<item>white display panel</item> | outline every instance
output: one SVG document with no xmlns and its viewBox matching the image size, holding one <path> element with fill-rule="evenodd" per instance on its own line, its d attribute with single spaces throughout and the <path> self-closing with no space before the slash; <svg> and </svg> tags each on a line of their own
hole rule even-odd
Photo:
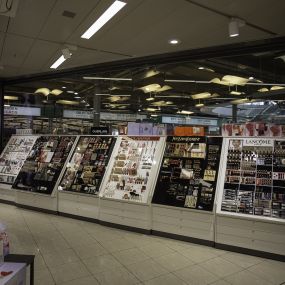
<svg viewBox="0 0 285 285">
<path fill-rule="evenodd" d="M 153 190 L 154 185 L 162 155 L 164 149 L 165 139 L 164 137 L 149 136 L 125 136 L 118 139 L 114 149 L 113 155 L 108 167 L 100 192 L 100 197 L 118 200 L 143 203 L 148 203 Z"/>
<path fill-rule="evenodd" d="M 21 136 L 13 135 L 10 139 L 0 157 L 0 183 L 13 184 L 14 181 L 24 163 L 36 140 L 39 136 Z"/>
<path fill-rule="evenodd" d="M 220 172 L 218 185 L 219 193 L 217 200 L 217 213 L 244 218 L 253 218 L 259 220 L 285 222 L 285 140 L 274 138 L 240 137 L 238 138 L 225 138 L 223 148 L 223 163 Z"/>
</svg>

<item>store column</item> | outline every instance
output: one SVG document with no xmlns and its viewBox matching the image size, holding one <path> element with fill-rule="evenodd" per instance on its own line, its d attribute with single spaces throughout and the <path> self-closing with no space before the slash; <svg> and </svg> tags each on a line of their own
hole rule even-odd
<svg viewBox="0 0 285 285">
<path fill-rule="evenodd" d="M 233 123 L 237 123 L 237 113 L 238 109 L 236 104 L 232 105 L 232 121 Z"/>
<path fill-rule="evenodd" d="M 101 100 L 100 96 L 97 95 L 98 91 L 97 93 L 96 91 L 93 97 L 93 127 L 99 127 L 100 125 L 100 116 L 101 104 Z M 97 91 L 97 87 L 95 90 Z"/>
<path fill-rule="evenodd" d="M 2 83 L 1 82 L 0 89 L 0 151 L 2 152 L 4 145 L 3 147 L 4 130 L 4 87 Z"/>
</svg>

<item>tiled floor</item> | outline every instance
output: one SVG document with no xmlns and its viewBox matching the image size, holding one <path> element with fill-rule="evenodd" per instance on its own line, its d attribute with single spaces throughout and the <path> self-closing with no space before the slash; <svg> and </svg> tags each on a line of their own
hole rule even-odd
<svg viewBox="0 0 285 285">
<path fill-rule="evenodd" d="M 202 284 L 225 285 L 229 284 L 242 285 L 263 285 L 280 284 L 285 282 L 285 263 L 278 262 L 240 254 L 228 252 L 207 247 L 158 237 L 139 234 L 114 229 L 86 222 L 19 209 L 8 205 L 0 204 L 0 220 L 8 224 L 8 231 L 11 243 L 11 253 L 36 254 L 35 271 L 36 285 L 49 285 L 53 284 L 66 285 L 87 285 L 100 284 L 125 285 L 132 284 L 163 285 L 190 284 L 197 285 Z"/>
</svg>

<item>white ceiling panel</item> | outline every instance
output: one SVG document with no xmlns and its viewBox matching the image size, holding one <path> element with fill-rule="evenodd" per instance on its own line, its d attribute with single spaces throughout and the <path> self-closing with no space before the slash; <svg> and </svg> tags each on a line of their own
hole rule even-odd
<svg viewBox="0 0 285 285">
<path fill-rule="evenodd" d="M 144 32 L 147 29 L 151 29 L 158 23 L 170 14 L 172 14 L 179 5 L 184 5 L 184 0 L 169 1 L 161 0 L 152 1 L 152 0 L 134 1 L 131 1 L 108 23 L 89 40 L 81 39 L 80 45 L 92 48 L 97 48 L 125 54 L 125 50 L 120 47 L 123 45 L 127 45 L 130 40 Z M 83 25 L 79 27 L 80 32 L 84 31 L 82 26 L 87 27 L 93 22 L 87 18 Z M 92 20 L 97 19 L 104 10 L 100 8 L 100 14 L 98 10 L 92 14 Z M 106 10 L 106 5 L 103 6 Z"/>
<path fill-rule="evenodd" d="M 64 42 L 72 35 L 74 31 L 77 27 L 88 15 L 93 8 L 98 4 L 99 0 L 61 0 L 56 3 L 53 9 L 48 20 L 40 34 L 40 38 L 55 41 L 59 41 Z M 77 14 L 72 18 L 66 17 L 61 14 L 65 11 L 67 11 Z"/>
<path fill-rule="evenodd" d="M 34 44 L 28 55 L 25 60 L 23 66 L 23 71 L 25 67 L 33 70 L 37 70 L 37 69 L 41 71 L 47 70 L 47 63 L 52 57 L 52 60 L 54 56 L 57 51 L 60 50 L 61 45 L 56 43 L 49 42 L 40 40 L 37 40 Z"/>
<path fill-rule="evenodd" d="M 112 61 L 121 59 L 125 59 L 125 57 L 112 54 L 103 52 L 86 50 L 82 49 L 80 49 L 75 53 L 74 53 L 72 57 L 64 62 L 61 68 L 68 68 L 81 66 L 85 65 L 89 65 L 94 63 L 98 63 Z"/>
<path fill-rule="evenodd" d="M 5 32 L 7 28 L 8 20 L 9 18 L 5 16 L 0 16 L 0 30 L 1 32 Z"/>
<path fill-rule="evenodd" d="M 57 0 L 20 0 L 19 3 L 15 18 L 11 18 L 9 26 L 9 32 L 27 36 L 32 37 L 37 37 L 40 31 L 48 17 L 50 12 L 56 1 Z"/>
<path fill-rule="evenodd" d="M 232 0 L 221 0 L 217 1 L 207 0 L 200 0 L 195 2 L 197 2 L 206 6 L 236 17 L 239 17 L 250 23 L 261 27 L 281 35 L 285 35 L 284 17 L 285 5 L 285 1 L 279 1 L 257 0 L 238 0 L 240 1 Z"/>
<path fill-rule="evenodd" d="M 228 33 L 228 23 L 226 18 L 196 6 L 192 5 L 185 1 L 184 0 L 184 5 L 180 5 L 179 7 L 166 17 L 149 27 L 146 27 L 143 32 L 139 33 L 127 42 L 121 42 L 120 47 L 122 52 L 139 56 L 158 53 L 163 53 L 177 50 L 190 49 L 225 44 L 262 38 L 269 36 L 264 33 L 246 26 L 240 30 L 241 37 L 235 38 L 229 38 Z M 170 38 L 177 38 L 181 40 L 181 44 L 176 46 L 172 46 L 167 43 Z"/>
<path fill-rule="evenodd" d="M 2 60 L 3 65 L 11 66 L 20 68 L 25 59 L 34 41 L 34 40 L 29 38 L 10 34 L 7 34 L 4 45 Z"/>
</svg>

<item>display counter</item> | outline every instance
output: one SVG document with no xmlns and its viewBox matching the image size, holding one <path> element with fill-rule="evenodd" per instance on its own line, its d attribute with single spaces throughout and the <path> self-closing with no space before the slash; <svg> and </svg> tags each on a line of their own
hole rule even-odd
<svg viewBox="0 0 285 285">
<path fill-rule="evenodd" d="M 141 228 L 145 230 L 150 230 L 151 223 L 150 220 L 150 204 L 164 148 L 165 142 L 165 137 L 151 136 L 123 136 L 118 138 L 115 146 L 114 151 L 104 178 L 99 195 L 100 197 L 100 206 L 99 219 L 106 223 L 117 224 L 124 226 L 135 228 Z"/>
<path fill-rule="evenodd" d="M 218 183 L 220 191 L 217 200 L 216 231 L 216 240 L 217 246 L 224 247 L 234 247 L 238 250 L 246 249 L 262 253 L 281 255 L 285 256 L 285 175 L 285 140 L 277 138 L 268 138 L 241 137 L 237 138 L 228 138 L 224 139 L 223 152 L 224 162 L 221 167 L 221 175 Z"/>
<path fill-rule="evenodd" d="M 13 135 L 8 142 L 0 157 L 0 198 L 2 202 L 14 203 L 15 199 L 15 195 L 14 191 L 11 191 L 11 186 L 14 182 L 18 174 L 34 144 L 38 136 L 27 136 Z"/>
<path fill-rule="evenodd" d="M 166 146 L 152 201 L 152 228 L 153 232 L 162 235 L 176 236 L 176 238 L 192 240 L 192 241 L 209 244 L 214 243 L 214 222 L 213 207 L 215 196 L 217 179 L 219 167 L 222 142 L 222 137 L 197 137 L 176 136 L 167 138 Z"/>
<path fill-rule="evenodd" d="M 61 214 L 65 214 L 94 219 L 98 220 L 99 210 L 99 202 L 98 195 L 102 180 L 117 137 L 107 136 L 80 136 L 72 154 L 58 188 L 58 210 Z"/>
<path fill-rule="evenodd" d="M 12 188 L 17 189 L 16 194 L 15 203 L 19 206 L 57 212 L 57 191 L 58 179 L 59 180 L 68 158 L 74 145 L 76 138 L 75 136 L 40 136 L 36 141 L 13 184 Z"/>
</svg>

